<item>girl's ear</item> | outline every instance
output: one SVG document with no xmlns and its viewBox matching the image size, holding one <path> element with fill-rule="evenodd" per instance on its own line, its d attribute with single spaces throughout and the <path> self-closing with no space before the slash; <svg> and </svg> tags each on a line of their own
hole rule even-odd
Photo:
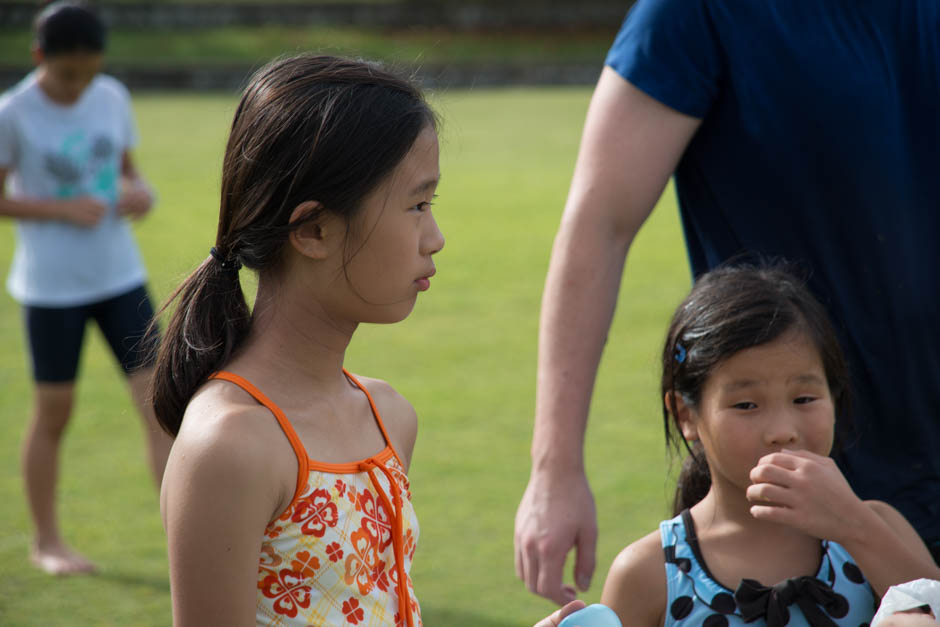
<svg viewBox="0 0 940 627">
<path fill-rule="evenodd" d="M 698 440 L 697 426 L 695 420 L 694 409 L 685 402 L 680 394 L 676 394 L 671 390 L 665 394 L 664 402 L 669 411 L 674 417 L 681 430 L 683 436 L 686 441 L 693 441 Z"/>
<path fill-rule="evenodd" d="M 335 221 L 330 219 L 323 210 L 322 205 L 315 201 L 306 201 L 295 207 L 290 216 L 289 223 L 293 223 L 304 220 L 309 214 L 315 212 L 320 214 L 319 218 L 310 220 L 291 230 L 288 237 L 290 243 L 297 252 L 306 257 L 313 259 L 325 259 L 329 254 L 334 244 L 336 226 Z"/>
</svg>

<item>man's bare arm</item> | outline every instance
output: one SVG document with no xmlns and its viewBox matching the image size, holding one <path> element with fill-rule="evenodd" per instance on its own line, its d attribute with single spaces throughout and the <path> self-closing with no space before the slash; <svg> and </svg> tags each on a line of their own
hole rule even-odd
<svg viewBox="0 0 940 627">
<path fill-rule="evenodd" d="M 589 404 L 599 360 L 612 319 L 626 256 L 633 239 L 655 205 L 700 121 L 663 105 L 629 83 L 610 68 L 604 69 L 590 104 L 567 203 L 553 249 L 543 297 L 540 324 L 536 415 L 532 449 L 532 475 L 516 516 L 515 539 L 516 570 L 530 590 L 561 604 L 574 599 L 574 588 L 562 585 L 562 568 L 568 551 L 576 546 L 575 581 L 585 590 L 593 573 L 596 526 L 593 498 L 584 472 L 583 443 Z"/>
</svg>

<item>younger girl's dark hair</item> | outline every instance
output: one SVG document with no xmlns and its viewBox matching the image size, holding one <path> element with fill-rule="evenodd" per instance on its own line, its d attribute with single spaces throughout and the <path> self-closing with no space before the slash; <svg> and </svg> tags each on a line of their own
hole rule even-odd
<svg viewBox="0 0 940 627">
<path fill-rule="evenodd" d="M 274 61 L 254 74 L 236 110 L 224 158 L 217 235 L 212 253 L 176 290 L 165 307 L 179 299 L 158 352 L 153 387 L 153 403 L 160 425 L 173 436 L 178 433 L 185 408 L 194 393 L 213 373 L 229 361 L 249 332 L 251 315 L 239 282 L 238 269 L 242 264 L 264 276 L 280 271 L 283 248 L 291 231 L 328 213 L 340 216 L 350 225 L 366 196 L 378 187 L 402 160 L 424 128 L 436 128 L 436 118 L 419 89 L 410 82 L 367 62 L 307 54 Z M 318 201 L 318 208 L 290 223 L 292 211 L 305 201 Z"/>
<path fill-rule="evenodd" d="M 46 58 L 76 52 L 102 53 L 106 47 L 107 33 L 105 25 L 87 3 L 71 0 L 62 0 L 50 4 L 37 15 L 34 21 L 34 30 L 35 44 Z"/>
<path fill-rule="evenodd" d="M 710 488 L 711 482 L 701 443 L 691 446 L 682 436 L 680 427 L 665 399 L 669 395 L 673 408 L 678 397 L 693 409 L 700 403 L 703 389 L 710 374 L 721 362 L 742 350 L 771 342 L 794 328 L 804 333 L 819 351 L 837 417 L 847 414 L 849 402 L 848 372 L 844 356 L 834 329 L 825 310 L 791 269 L 778 265 L 745 265 L 720 267 L 699 277 L 689 294 L 675 312 L 668 331 L 662 356 L 661 394 L 666 440 L 679 448 L 680 443 L 689 452 L 680 472 L 673 508 L 674 516 L 704 498 Z"/>
</svg>

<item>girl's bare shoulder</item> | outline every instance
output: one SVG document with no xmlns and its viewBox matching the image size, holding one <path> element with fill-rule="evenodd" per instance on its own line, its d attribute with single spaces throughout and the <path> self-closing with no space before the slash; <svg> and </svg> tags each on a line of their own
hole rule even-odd
<svg viewBox="0 0 940 627">
<path fill-rule="evenodd" d="M 373 400 L 394 448 L 398 453 L 406 467 L 410 464 L 410 460 L 417 436 L 417 415 L 411 403 L 388 383 L 382 380 L 358 375 L 354 375 L 359 382 L 367 389 Z"/>
<path fill-rule="evenodd" d="M 619 616 L 624 627 L 635 626 L 656 627 L 664 624 L 667 595 L 663 550 L 659 529 L 625 547 L 613 561 L 604 585 L 601 602 L 614 610 Z"/>
<path fill-rule="evenodd" d="M 177 440 L 193 447 L 211 449 L 219 447 L 249 454 L 255 453 L 264 454 L 266 446 L 287 442 L 272 412 L 239 387 L 224 381 L 210 381 L 199 389 L 188 404 Z"/>
<path fill-rule="evenodd" d="M 271 411 L 257 402 L 244 390 L 224 381 L 210 381 L 197 391 L 187 407 L 180 431 L 175 440 L 168 463 L 167 478 L 190 481 L 195 473 L 204 478 L 216 477 L 230 485 L 254 485 L 276 503 L 284 500 L 281 492 L 290 491 L 297 471 L 296 457 L 292 455 L 291 446 Z"/>
</svg>

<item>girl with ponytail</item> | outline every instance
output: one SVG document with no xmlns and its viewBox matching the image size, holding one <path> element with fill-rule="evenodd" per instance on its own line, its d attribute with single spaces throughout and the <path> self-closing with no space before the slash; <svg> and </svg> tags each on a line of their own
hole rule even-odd
<svg viewBox="0 0 940 627">
<path fill-rule="evenodd" d="M 406 318 L 435 271 L 432 257 L 445 244 L 430 209 L 439 177 L 436 117 L 414 85 L 369 63 L 306 54 L 274 62 L 254 74 L 235 113 L 224 159 L 218 230 L 206 260 L 180 285 L 170 302 L 175 304 L 157 359 L 153 396 L 158 421 L 175 439 L 163 483 L 161 504 L 168 540 L 174 623 L 178 625 L 419 625 L 421 616 L 409 573 L 419 533 L 406 475 L 416 435 L 416 415 L 409 403 L 384 382 L 354 375 L 343 368 L 344 352 L 359 322 L 392 323 Z M 257 273 L 257 298 L 249 308 L 239 283 L 242 268 Z"/>
<path fill-rule="evenodd" d="M 849 394 L 847 369 L 838 340 L 823 308 L 793 274 L 779 267 L 728 266 L 702 275 L 672 318 L 663 351 L 661 392 L 666 438 L 689 453 L 679 476 L 672 519 L 661 522 L 659 529 L 625 548 L 611 566 L 601 600 L 616 611 L 624 625 L 802 625 L 862 625 L 871 621 L 878 599 L 890 586 L 921 577 L 937 578 L 940 572 L 921 539 L 901 514 L 885 503 L 859 500 L 829 456 L 834 441 L 836 421 L 847 418 Z"/>
</svg>

